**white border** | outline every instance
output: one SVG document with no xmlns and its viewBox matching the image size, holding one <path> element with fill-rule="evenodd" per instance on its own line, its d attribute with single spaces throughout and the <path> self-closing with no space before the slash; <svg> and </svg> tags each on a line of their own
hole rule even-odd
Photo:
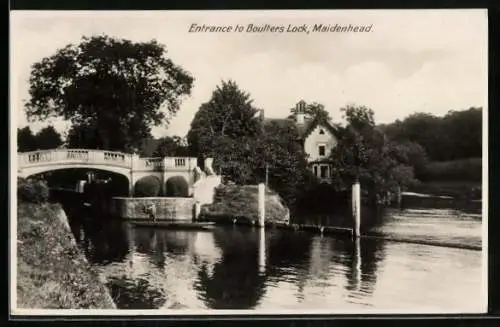
<svg viewBox="0 0 500 327">
<path fill-rule="evenodd" d="M 369 315 L 394 314 L 408 315 L 417 314 L 469 314 L 468 312 L 458 311 L 429 310 L 425 311 L 391 310 L 370 309 L 333 311 L 327 310 L 309 310 L 305 312 L 294 310 L 267 310 L 263 309 L 253 310 L 169 310 L 156 309 L 152 310 L 88 309 L 17 309 L 17 236 L 17 196 L 11 196 L 9 209 L 10 217 L 9 221 L 10 231 L 9 237 L 10 245 L 10 271 L 9 279 L 10 287 L 10 315 L 17 315 L 41 317 L 49 315 L 54 316 L 107 316 L 111 315 L 122 316 L 164 316 L 168 315 L 177 316 L 207 315 L 220 316 L 230 315 L 236 317 L 251 315 L 298 315 L 302 314 L 313 315 L 344 315 L 365 314 Z M 488 183 L 488 108 L 486 105 L 483 109 L 483 119 L 482 152 L 483 156 L 482 195 L 482 247 L 483 283 L 482 287 L 483 301 L 483 312 L 487 313 L 488 294 Z M 10 195 L 17 194 L 17 156 L 13 152 L 17 147 L 17 116 L 11 102 L 11 92 L 9 92 L 9 105 L 10 119 L 9 123 L 10 141 L 10 163 L 9 167 L 10 177 Z M 263 12 L 259 10 L 243 11 L 225 11 L 227 15 L 235 13 L 249 15 Z M 279 14 L 292 15 L 298 12 L 293 10 L 284 10 L 282 11 L 272 11 L 273 14 Z M 84 11 L 72 11 L 79 14 L 87 13 L 106 15 L 109 11 L 100 12 Z M 314 15 L 328 17 L 328 11 L 313 10 Z M 12 76 L 12 62 L 14 58 L 9 50 L 9 75 Z M 194 13 L 193 11 L 177 11 L 178 14 L 187 14 Z M 67 11 L 52 11 L 57 15 L 64 15 Z M 484 53 L 487 68 L 488 66 L 488 54 Z M 124 11 L 124 13 L 131 14 L 139 11 Z M 9 46 L 12 35 L 12 29 L 10 29 Z M 40 11 L 29 11 L 34 15 Z M 487 95 L 484 103 L 489 103 Z M 481 312 L 470 312 L 470 314 L 477 314 Z M 486 43 L 483 50 L 488 48 Z M 468 11 L 477 11 L 477 9 L 472 9 Z M 485 12 L 487 18 L 487 11 L 480 9 Z"/>
</svg>

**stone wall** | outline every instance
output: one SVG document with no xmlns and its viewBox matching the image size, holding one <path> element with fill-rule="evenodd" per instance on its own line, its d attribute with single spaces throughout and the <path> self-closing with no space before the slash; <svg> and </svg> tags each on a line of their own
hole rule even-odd
<svg viewBox="0 0 500 327">
<path fill-rule="evenodd" d="M 150 219 L 146 210 L 147 206 L 154 204 L 156 211 L 156 218 L 162 220 L 192 220 L 195 201 L 194 198 L 154 197 L 139 198 L 115 197 L 111 199 L 110 208 L 110 214 L 126 219 Z"/>
</svg>

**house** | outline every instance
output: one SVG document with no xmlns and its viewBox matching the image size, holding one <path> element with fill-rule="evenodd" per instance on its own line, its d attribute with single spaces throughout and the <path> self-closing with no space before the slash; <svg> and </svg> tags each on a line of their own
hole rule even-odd
<svg viewBox="0 0 500 327">
<path fill-rule="evenodd" d="M 332 150 L 337 144 L 339 136 L 338 128 L 322 116 L 313 117 L 307 111 L 307 105 L 305 101 L 300 100 L 291 111 L 292 114 L 286 119 L 265 119 L 261 110 L 261 117 L 264 122 L 269 122 L 274 121 L 279 123 L 291 120 L 296 126 L 298 130 L 301 143 L 307 156 L 307 160 L 311 170 L 318 179 L 322 182 L 330 183 L 331 179 L 332 169 L 329 158 Z"/>
</svg>

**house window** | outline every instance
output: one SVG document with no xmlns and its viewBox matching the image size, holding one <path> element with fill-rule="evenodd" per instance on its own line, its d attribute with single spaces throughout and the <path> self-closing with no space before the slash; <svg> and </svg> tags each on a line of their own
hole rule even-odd
<svg viewBox="0 0 500 327">
<path fill-rule="evenodd" d="M 323 129 L 320 129 L 319 133 L 320 135 L 324 135 L 325 133 Z"/>
<path fill-rule="evenodd" d="M 320 167 L 320 177 L 323 178 L 328 178 L 329 176 L 328 166 L 323 165 L 321 166 Z"/>
<path fill-rule="evenodd" d="M 318 176 L 318 168 L 315 164 L 315 166 L 313 166 L 313 171 L 315 176 Z"/>
<path fill-rule="evenodd" d="M 325 156 L 325 145 L 319 145 L 318 149 L 319 155 L 320 156 Z"/>
</svg>

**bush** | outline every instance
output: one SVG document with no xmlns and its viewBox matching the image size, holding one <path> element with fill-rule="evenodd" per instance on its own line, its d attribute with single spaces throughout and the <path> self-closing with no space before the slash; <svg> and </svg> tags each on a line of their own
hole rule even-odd
<svg viewBox="0 0 500 327">
<path fill-rule="evenodd" d="M 166 183 L 166 195 L 172 197 L 188 197 L 189 195 L 189 187 L 184 177 L 179 176 L 175 176 L 168 179 Z"/>
<path fill-rule="evenodd" d="M 437 162 L 432 162 L 426 165 L 417 175 L 418 179 L 425 182 L 430 181 L 470 181 L 481 182 L 482 178 L 482 158 L 468 158 L 470 159 L 465 159 Z"/>
<path fill-rule="evenodd" d="M 42 180 L 26 179 L 22 178 L 18 178 L 17 194 L 19 202 L 40 203 L 44 203 L 48 201 L 50 193 L 49 188 L 46 182 Z"/>
<path fill-rule="evenodd" d="M 135 183 L 134 194 L 135 197 L 155 197 L 159 195 L 161 190 L 161 185 L 160 181 L 157 177 L 151 176 L 147 176 L 142 178 Z"/>
</svg>

